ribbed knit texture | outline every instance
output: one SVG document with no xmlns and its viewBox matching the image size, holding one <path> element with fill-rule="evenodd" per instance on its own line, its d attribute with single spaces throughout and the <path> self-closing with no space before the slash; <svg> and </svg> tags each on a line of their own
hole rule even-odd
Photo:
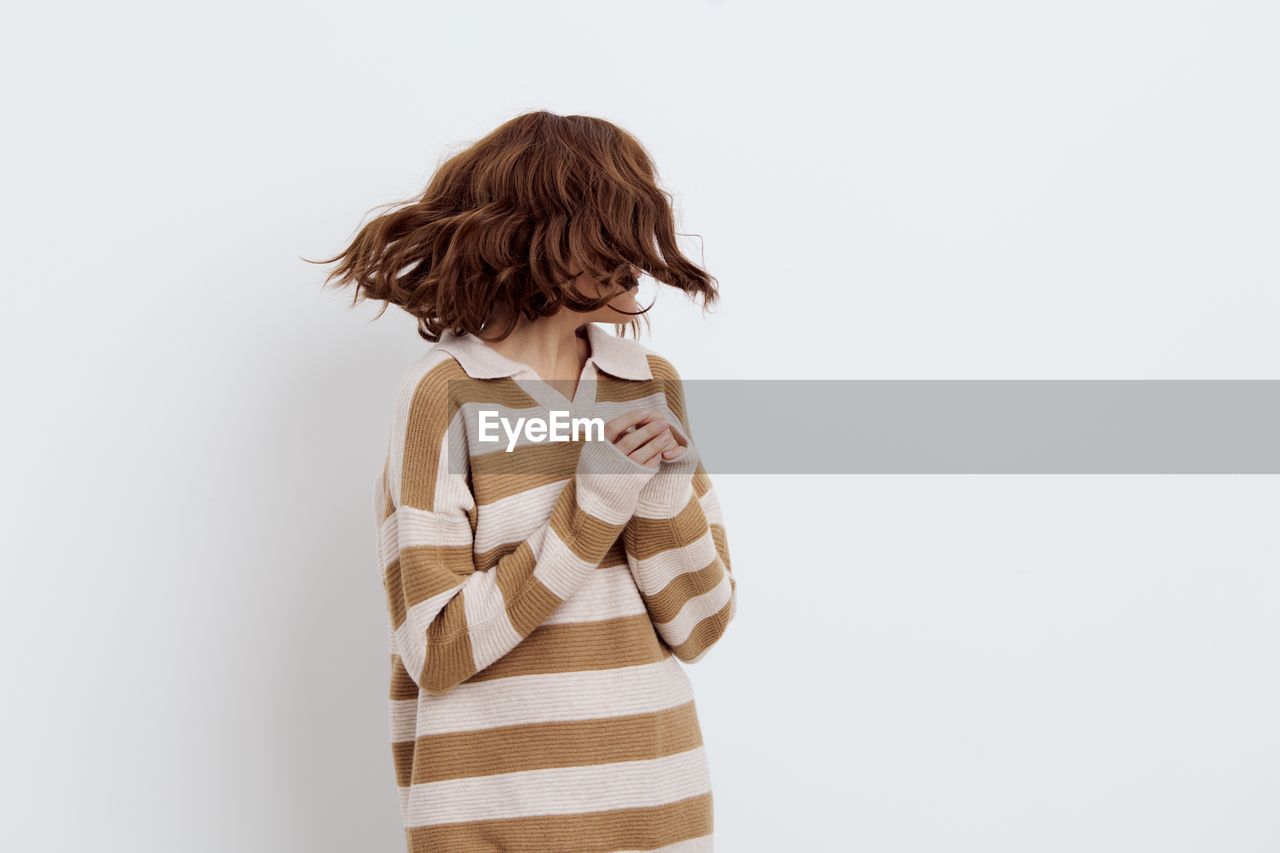
<svg viewBox="0 0 1280 853">
<path fill-rule="evenodd" d="M 511 416 L 546 412 L 528 384 L 536 378 L 474 339 L 449 337 L 421 359 L 399 393 L 386 466 L 378 480 L 375 498 L 379 531 L 378 561 L 387 594 L 390 653 L 390 735 L 408 851 L 707 851 L 712 847 L 713 811 L 710 776 L 690 682 L 680 663 L 696 661 L 721 637 L 735 612 L 736 592 L 719 504 L 695 448 L 656 471 L 634 463 L 608 442 L 519 443 L 514 451 L 477 441 L 475 410 L 499 408 Z M 679 379 L 669 363 L 638 346 L 592 331 L 593 357 L 583 375 L 591 387 L 590 415 L 608 418 L 639 408 L 664 408 L 690 437 Z"/>
</svg>

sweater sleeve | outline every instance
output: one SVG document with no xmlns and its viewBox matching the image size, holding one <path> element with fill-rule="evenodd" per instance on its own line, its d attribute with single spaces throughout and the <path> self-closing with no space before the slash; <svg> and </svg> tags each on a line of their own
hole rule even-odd
<svg viewBox="0 0 1280 853">
<path fill-rule="evenodd" d="M 688 445 L 684 454 L 674 462 L 663 462 L 657 475 L 642 487 L 635 516 L 627 523 L 623 535 L 629 566 L 658 634 L 681 661 L 697 662 L 719 640 L 736 613 L 736 581 L 732 573 L 722 511 L 712 483 L 693 443 L 679 377 L 665 360 L 654 359 L 655 375 L 661 380 L 669 414 L 681 425 Z"/>
<path fill-rule="evenodd" d="M 634 510 L 640 491 L 655 472 L 633 461 L 607 440 L 584 442 L 575 473 L 558 496 L 546 523 L 496 561 L 483 556 L 481 566 L 473 552 L 473 521 L 476 505 L 469 485 L 466 438 L 458 408 L 450 400 L 448 366 L 429 371 L 402 403 L 386 475 L 388 506 L 381 530 L 383 577 L 394 644 L 403 665 L 420 690 L 441 695 L 500 658 L 538 627 L 590 574 L 619 536 Z"/>
</svg>

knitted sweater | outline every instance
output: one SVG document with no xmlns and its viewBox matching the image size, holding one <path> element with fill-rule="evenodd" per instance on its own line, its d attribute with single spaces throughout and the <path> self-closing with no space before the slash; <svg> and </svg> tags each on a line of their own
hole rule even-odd
<svg viewBox="0 0 1280 853">
<path fill-rule="evenodd" d="M 682 457 L 655 470 L 634 462 L 607 440 L 499 443 L 481 442 L 480 412 L 497 411 L 511 418 L 559 409 L 609 419 L 639 408 L 664 408 L 690 437 L 679 376 L 666 360 L 590 324 L 591 352 L 572 404 L 523 366 L 471 336 L 446 334 L 415 366 L 398 395 L 386 465 L 377 481 L 378 561 L 386 592 L 390 632 L 390 722 L 393 758 L 408 851 L 710 851 L 714 813 L 710 777 L 690 682 L 679 661 L 695 662 L 721 637 L 736 611 L 736 592 L 719 504 L 692 442 Z"/>
</svg>

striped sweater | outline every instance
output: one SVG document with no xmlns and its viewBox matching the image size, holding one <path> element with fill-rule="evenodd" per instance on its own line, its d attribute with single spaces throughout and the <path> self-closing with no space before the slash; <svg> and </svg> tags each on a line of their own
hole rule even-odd
<svg viewBox="0 0 1280 853">
<path fill-rule="evenodd" d="M 719 503 L 692 441 L 682 458 L 653 469 L 637 464 L 605 439 L 539 443 L 524 436 L 512 446 L 483 442 L 479 419 L 486 410 L 512 419 L 557 410 L 607 420 L 638 408 L 661 409 L 690 436 L 679 375 L 665 359 L 589 324 L 591 353 L 571 402 L 538 378 L 535 372 L 469 335 L 446 334 L 415 366 L 398 395 L 386 465 L 377 480 L 378 562 L 385 588 L 390 630 L 390 723 L 393 759 L 408 850 L 414 851 L 710 851 L 714 813 L 710 777 L 690 682 L 679 661 L 695 662 L 719 639 L 736 612 L 736 591 Z"/>
</svg>

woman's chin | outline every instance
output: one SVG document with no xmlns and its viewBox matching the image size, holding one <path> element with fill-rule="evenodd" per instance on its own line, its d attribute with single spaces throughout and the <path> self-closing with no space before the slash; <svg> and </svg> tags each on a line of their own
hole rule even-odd
<svg viewBox="0 0 1280 853">
<path fill-rule="evenodd" d="M 615 323 L 628 323 L 632 321 L 639 309 L 633 294 L 628 293 L 610 302 L 603 310 L 601 321 Z"/>
</svg>

